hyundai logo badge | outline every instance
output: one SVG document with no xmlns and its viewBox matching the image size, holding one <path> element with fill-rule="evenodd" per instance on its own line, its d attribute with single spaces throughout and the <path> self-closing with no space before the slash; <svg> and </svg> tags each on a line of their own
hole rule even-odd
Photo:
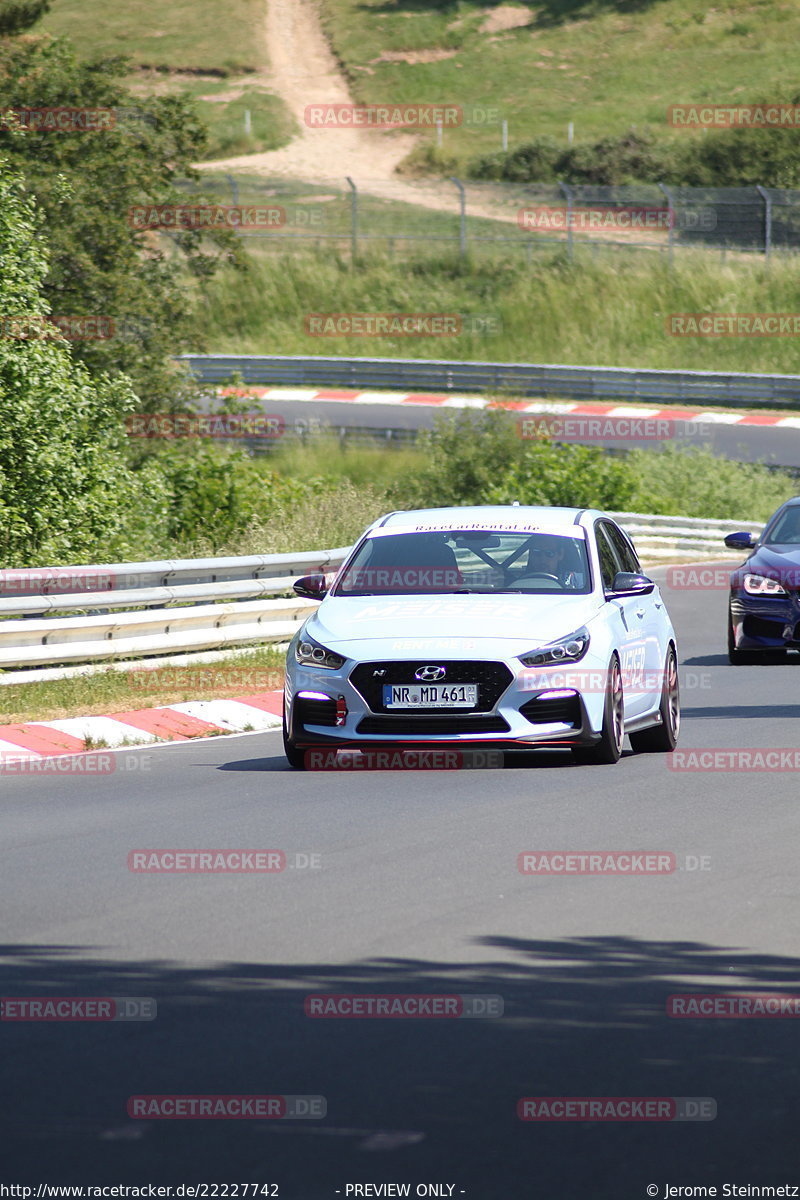
<svg viewBox="0 0 800 1200">
<path fill-rule="evenodd" d="M 434 682 L 443 679 L 446 674 L 446 670 L 445 666 L 427 665 L 417 669 L 414 674 L 415 679 L 424 682 Z"/>
</svg>

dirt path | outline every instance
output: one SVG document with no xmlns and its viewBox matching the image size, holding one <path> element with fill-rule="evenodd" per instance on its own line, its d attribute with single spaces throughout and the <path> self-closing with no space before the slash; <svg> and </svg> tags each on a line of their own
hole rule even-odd
<svg viewBox="0 0 800 1200">
<path fill-rule="evenodd" d="M 277 150 L 236 157 L 202 164 L 207 170 L 246 171 L 252 174 L 291 176 L 304 181 L 342 180 L 344 175 L 382 180 L 391 179 L 397 165 L 413 148 L 417 138 L 407 133 L 370 131 L 365 129 L 308 129 L 304 121 L 306 105 L 313 104 L 353 102 L 348 87 L 324 36 L 313 0 L 268 0 L 265 28 L 266 47 L 271 67 L 267 82 L 288 107 L 301 131 L 289 145 Z"/>
<path fill-rule="evenodd" d="M 309 104 L 353 103 L 347 84 L 322 30 L 316 0 L 268 0 L 264 30 L 266 54 L 272 70 L 258 78 L 284 101 L 301 131 L 285 148 L 197 164 L 204 170 L 290 178 L 307 183 L 324 183 L 342 189 L 349 174 L 361 191 L 385 199 L 400 201 L 455 215 L 459 212 L 458 194 L 453 184 L 442 180 L 405 181 L 395 174 L 397 166 L 411 151 L 419 139 L 416 135 L 398 131 L 377 131 L 366 129 L 309 129 L 305 123 L 305 108 Z M 501 186 L 495 199 L 485 193 L 479 201 L 475 185 L 467 190 L 467 214 L 517 225 L 517 206 L 503 197 Z M 629 233 L 630 240 L 653 240 L 651 232 L 644 238 Z M 602 239 L 610 234 L 598 230 L 592 235 Z M 554 231 L 546 236 L 559 238 L 563 236 Z"/>
<path fill-rule="evenodd" d="M 348 87 L 323 32 L 314 0 L 268 0 L 264 32 L 271 71 L 263 81 L 285 102 L 302 132 L 288 145 L 280 149 L 197 164 L 205 170 L 287 177 L 310 183 L 328 183 L 341 188 L 349 174 L 361 191 L 387 199 L 402 201 L 453 214 L 458 213 L 458 196 L 454 185 L 439 181 L 407 181 L 394 174 L 399 163 L 413 150 L 418 136 L 398 131 L 374 131 L 366 129 L 309 129 L 305 124 L 305 106 L 312 104 L 353 102 Z M 469 214 L 514 223 L 515 214 L 503 205 L 469 203 Z"/>
</svg>

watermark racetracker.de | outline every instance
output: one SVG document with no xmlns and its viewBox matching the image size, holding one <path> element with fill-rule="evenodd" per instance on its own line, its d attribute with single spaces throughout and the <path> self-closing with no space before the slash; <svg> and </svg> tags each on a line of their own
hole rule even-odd
<svg viewBox="0 0 800 1200">
<path fill-rule="evenodd" d="M 716 1119 L 717 1111 L 716 1099 L 709 1097 L 613 1096 L 529 1096 L 520 1098 L 517 1105 L 517 1116 L 521 1121 L 542 1122 L 574 1122 L 589 1121 L 612 1122 L 649 1122 L 710 1121 Z"/>
<path fill-rule="evenodd" d="M 759 747 L 697 747 L 699 748 L 674 750 L 666 755 L 668 769 L 677 772 L 729 772 L 742 773 L 783 772 L 792 773 L 800 771 L 800 749 L 792 747 L 777 748 Z"/>
<path fill-rule="evenodd" d="M 323 993 L 307 995 L 304 999 L 304 1009 L 306 1017 L 324 1019 L 452 1019 L 482 1017 L 487 1018 L 502 1017 L 504 1012 L 504 1001 L 502 996 L 494 994 L 340 994 Z"/>
<path fill-rule="evenodd" d="M 141 413 L 127 415 L 125 421 L 126 435 L 131 438 L 154 439 L 210 438 L 222 440 L 237 439 L 276 440 L 284 436 L 286 427 L 284 419 L 280 415 L 256 412 L 242 414 L 226 413 L 202 414 Z"/>
<path fill-rule="evenodd" d="M 669 1017 L 682 1019 L 686 1018 L 707 1019 L 800 1018 L 800 995 L 784 993 L 727 993 L 683 993 L 670 995 L 666 1002 L 666 1012 Z"/>
<path fill-rule="evenodd" d="M 675 440 L 700 440 L 708 438 L 711 426 L 704 420 L 654 416 L 635 416 L 611 413 L 600 415 L 543 413 L 539 415 L 520 418 L 518 422 L 518 434 L 524 440 L 534 440 L 545 437 L 558 442 L 645 442 Z"/>
<path fill-rule="evenodd" d="M 21 748 L 19 756 L 10 751 L 0 753 L 0 776 L 62 777 L 67 776 L 106 776 L 125 771 L 135 771 L 148 774 L 152 769 L 152 755 L 139 753 L 107 752 L 97 752 L 58 754 L 41 756 L 24 752 Z"/>
<path fill-rule="evenodd" d="M 706 854 L 686 854 L 681 858 L 674 852 L 648 850 L 565 850 L 540 849 L 521 852 L 517 857 L 517 869 L 521 874 L 541 876 L 611 875 L 620 876 L 661 876 L 683 871 L 706 871 L 711 869 L 711 856 Z"/>
<path fill-rule="evenodd" d="M 665 329 L 668 335 L 680 337 L 791 337 L 800 335 L 800 313 L 757 312 L 753 313 L 734 313 L 713 312 L 709 313 L 671 313 L 665 320 Z"/>
<path fill-rule="evenodd" d="M 328 1111 L 326 1097 L 319 1095 L 252 1094 L 152 1094 L 130 1096 L 127 1102 L 127 1115 L 134 1119 L 154 1120 L 259 1119 L 323 1119 Z"/>
<path fill-rule="evenodd" d="M 427 748 L 375 747 L 344 748 L 332 747 L 308 750 L 304 754 L 304 763 L 306 770 L 351 772 L 372 771 L 417 771 L 500 770 L 504 764 L 503 751 L 490 749 L 453 749 L 438 747 L 434 744 Z"/>
<path fill-rule="evenodd" d="M 800 128 L 800 105 L 779 103 L 739 105 L 705 103 L 701 104 L 673 104 L 667 108 L 667 123 L 672 127 L 681 129 L 704 128 L 744 128 L 755 129 L 786 128 L 795 129 Z"/>
<path fill-rule="evenodd" d="M 149 1021 L 157 1018 L 157 1002 L 153 997 L 15 996 L 0 997 L 0 1020 L 8 1022 L 42 1021 L 47 1022 L 104 1022 Z"/>
<path fill-rule="evenodd" d="M 300 851 L 288 852 L 277 849 L 247 848 L 209 848 L 199 849 L 177 848 L 140 848 L 129 851 L 127 858 L 128 870 L 134 873 L 217 874 L 243 873 L 248 874 L 280 874 L 288 869 L 307 870 L 317 870 L 322 868 L 321 854 L 317 852 Z"/>
<path fill-rule="evenodd" d="M 496 313 L 470 313 L 424 312 L 414 313 L 392 312 L 333 312 L 329 313 L 306 313 L 303 326 L 306 336 L 327 338 L 352 337 L 386 338 L 393 337 L 456 337 L 468 335 L 493 336 L 502 332 L 502 320 Z"/>
</svg>

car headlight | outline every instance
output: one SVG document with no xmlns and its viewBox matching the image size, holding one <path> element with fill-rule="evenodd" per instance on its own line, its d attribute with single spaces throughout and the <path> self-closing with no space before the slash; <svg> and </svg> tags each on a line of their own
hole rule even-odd
<svg viewBox="0 0 800 1200">
<path fill-rule="evenodd" d="M 573 633 L 550 644 L 518 657 L 525 666 L 540 666 L 552 663 L 576 662 L 584 656 L 589 647 L 590 637 L 587 629 L 583 627 Z"/>
<path fill-rule="evenodd" d="M 747 574 L 744 575 L 744 580 L 743 584 L 745 592 L 752 595 L 787 595 L 786 590 L 778 581 L 770 578 L 755 574 Z"/>
<path fill-rule="evenodd" d="M 345 662 L 345 658 L 329 650 L 309 637 L 304 636 L 295 644 L 295 661 L 300 665 L 335 670 L 341 669 Z"/>
</svg>

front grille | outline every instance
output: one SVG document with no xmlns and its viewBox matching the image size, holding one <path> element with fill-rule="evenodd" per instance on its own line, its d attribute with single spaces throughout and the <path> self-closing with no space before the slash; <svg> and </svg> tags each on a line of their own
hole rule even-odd
<svg viewBox="0 0 800 1200">
<path fill-rule="evenodd" d="M 520 714 L 533 724 L 561 722 L 570 724 L 576 727 L 580 726 L 582 722 L 580 701 L 577 695 L 545 699 L 534 698 L 530 700 L 520 708 Z"/>
<path fill-rule="evenodd" d="M 773 621 L 754 615 L 745 615 L 743 629 L 745 636 L 770 638 L 782 641 L 785 621 Z"/>
<path fill-rule="evenodd" d="M 508 732 L 510 728 L 506 721 L 500 716 L 483 716 L 473 717 L 462 715 L 428 717 L 424 716 L 401 715 L 399 716 L 373 716 L 363 718 L 357 728 L 356 733 L 399 736 L 412 735 L 438 735 L 459 734 L 500 733 Z"/>
<path fill-rule="evenodd" d="M 362 663 L 355 667 L 350 676 L 350 681 L 374 713 L 385 713 L 382 688 L 384 684 L 419 684 L 413 674 L 422 665 L 439 665 L 446 668 L 445 678 L 439 682 L 449 684 L 476 683 L 478 687 L 478 704 L 469 712 L 486 713 L 493 709 L 513 678 L 512 673 L 505 664 L 496 662 L 470 661 L 441 662 L 435 659 L 427 660 L 421 658 L 397 662 L 378 662 Z M 384 671 L 383 676 L 373 676 L 376 670 Z M 442 707 L 425 711 L 443 712 Z"/>
<path fill-rule="evenodd" d="M 300 697 L 295 697 L 295 705 L 296 723 L 301 726 L 311 725 L 316 726 L 329 726 L 334 727 L 336 723 L 336 701 L 332 698 L 323 700 Z"/>
</svg>

